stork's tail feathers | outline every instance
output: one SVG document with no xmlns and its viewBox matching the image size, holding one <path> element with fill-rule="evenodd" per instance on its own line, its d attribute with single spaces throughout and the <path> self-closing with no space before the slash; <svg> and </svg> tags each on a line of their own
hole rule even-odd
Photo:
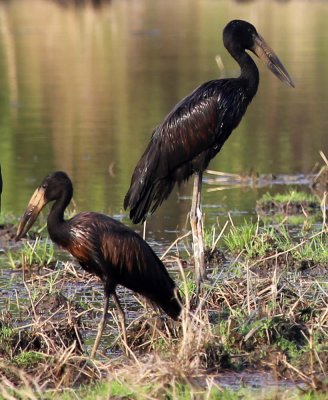
<svg viewBox="0 0 328 400">
<path fill-rule="evenodd" d="M 136 224 L 144 221 L 147 217 L 148 213 L 153 213 L 170 194 L 174 186 L 174 181 L 166 178 L 164 179 L 158 179 L 154 182 L 152 182 L 148 185 L 144 184 L 142 181 L 133 179 L 131 186 L 124 200 L 124 209 L 130 208 L 130 219 Z"/>
</svg>

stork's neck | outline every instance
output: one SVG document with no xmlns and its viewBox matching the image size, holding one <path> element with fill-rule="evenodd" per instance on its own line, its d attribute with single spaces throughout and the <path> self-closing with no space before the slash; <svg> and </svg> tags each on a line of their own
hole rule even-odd
<svg viewBox="0 0 328 400">
<path fill-rule="evenodd" d="M 241 69 L 241 73 L 240 78 L 246 80 L 247 84 L 247 90 L 251 100 L 256 94 L 259 82 L 259 72 L 257 67 L 251 56 L 245 51 L 231 51 L 230 53 L 232 56 L 238 63 Z"/>
<path fill-rule="evenodd" d="M 63 193 L 61 197 L 56 200 L 52 207 L 47 219 L 47 225 L 49 234 L 51 239 L 57 244 L 62 245 L 66 242 L 66 231 L 64 228 L 66 222 L 64 219 L 64 212 L 70 201 L 72 196 L 68 193 Z"/>
</svg>

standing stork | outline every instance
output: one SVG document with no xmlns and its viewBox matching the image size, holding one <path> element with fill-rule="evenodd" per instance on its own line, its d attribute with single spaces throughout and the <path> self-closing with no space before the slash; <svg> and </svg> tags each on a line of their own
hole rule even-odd
<svg viewBox="0 0 328 400">
<path fill-rule="evenodd" d="M 125 315 L 115 291 L 117 285 L 122 285 L 144 296 L 160 307 L 171 317 L 176 320 L 181 312 L 181 304 L 176 286 L 163 264 L 147 243 L 136 233 L 128 227 L 106 215 L 93 212 L 82 212 L 68 220 L 64 220 L 64 212 L 73 195 L 73 188 L 71 180 L 65 172 L 58 171 L 47 176 L 35 191 L 21 220 L 17 231 L 16 240 L 20 239 L 32 226 L 44 206 L 50 202 L 54 202 L 47 219 L 47 226 L 50 238 L 55 243 L 65 249 L 75 257 L 85 271 L 97 275 L 104 284 L 104 301 L 103 314 L 99 325 L 98 332 L 91 354 L 92 359 L 96 354 L 108 315 L 109 299 L 111 295 L 118 310 L 122 326 L 124 343 L 127 344 L 126 336 Z"/>
<path fill-rule="evenodd" d="M 200 285 L 205 276 L 203 230 L 201 203 L 201 194 L 202 176 L 210 161 L 221 149 L 227 139 L 240 122 L 247 108 L 257 91 L 259 80 L 259 72 L 255 63 L 246 50 L 250 51 L 257 55 L 279 79 L 290 86 L 294 87 L 293 81 L 275 53 L 250 23 L 240 20 L 233 20 L 226 25 L 223 32 L 223 42 L 230 55 L 236 60 L 242 72 L 238 78 L 218 79 L 204 83 L 197 88 L 189 95 L 180 101 L 154 130 L 149 143 L 137 165 L 132 176 L 130 187 L 124 199 L 124 209 L 130 208 L 130 218 L 135 223 L 144 222 L 149 212 L 153 213 L 170 194 L 175 184 L 180 184 L 194 174 L 194 181 L 190 219 L 192 229 L 197 289 L 197 295 L 200 289 Z"/>
</svg>

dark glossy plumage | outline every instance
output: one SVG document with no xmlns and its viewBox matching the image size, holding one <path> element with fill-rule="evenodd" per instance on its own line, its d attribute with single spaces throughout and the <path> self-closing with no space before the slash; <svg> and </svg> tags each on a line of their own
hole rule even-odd
<svg viewBox="0 0 328 400">
<path fill-rule="evenodd" d="M 188 179 L 193 173 L 202 172 L 206 169 L 210 161 L 219 151 L 231 133 L 238 125 L 257 90 L 259 81 L 259 74 L 256 65 L 244 49 L 249 49 L 265 60 L 269 69 L 290 86 L 294 86 L 287 72 L 273 52 L 258 34 L 252 25 L 244 21 L 235 20 L 230 22 L 225 28 L 223 34 L 223 40 L 226 48 L 239 64 L 241 68 L 241 77 L 235 78 L 214 80 L 204 83 L 177 104 L 160 125 L 153 131 L 150 142 L 135 169 L 131 180 L 131 184 L 124 201 L 124 208 L 130 208 L 130 217 L 134 223 L 142 222 L 146 219 L 148 212 L 152 213 L 170 194 L 175 184 Z"/>
<path fill-rule="evenodd" d="M 49 217 L 48 222 L 48 228 L 50 237 L 53 241 L 67 250 L 75 257 L 86 271 L 95 274 L 104 282 L 106 290 L 110 295 L 117 285 L 121 285 L 150 299 L 163 309 L 172 318 L 177 319 L 181 309 L 175 297 L 174 291 L 176 287 L 165 267 L 147 243 L 136 233 L 121 223 L 103 214 L 90 212 L 77 215 L 68 221 L 59 229 L 58 224 Z"/>
<path fill-rule="evenodd" d="M 163 264 L 150 247 L 138 234 L 119 222 L 103 214 L 90 212 L 79 214 L 67 221 L 61 229 L 55 224 L 48 220 L 48 228 L 50 237 L 53 241 L 67 250 L 78 260 L 83 269 L 98 276 L 105 284 L 105 289 L 110 295 L 117 285 L 121 285 L 142 295 L 153 301 L 159 306 L 170 316 L 176 320 L 181 310 L 180 306 L 176 300 L 174 291 L 176 287 Z"/>
<path fill-rule="evenodd" d="M 163 264 L 150 247 L 137 233 L 121 223 L 103 214 L 92 212 L 86 212 L 80 213 L 68 220 L 64 220 L 64 211 L 72 198 L 73 190 L 71 181 L 65 172 L 55 172 L 45 178 L 32 197 L 19 226 L 17 236 L 17 241 L 30 229 L 44 205 L 49 202 L 55 201 L 47 218 L 47 225 L 50 238 L 57 244 L 70 252 L 87 272 L 95 274 L 104 282 L 105 296 L 115 295 L 115 289 L 117 285 L 122 285 L 148 298 L 160 307 L 172 318 L 177 319 L 181 311 L 181 305 L 177 297 L 177 287 Z"/>
</svg>

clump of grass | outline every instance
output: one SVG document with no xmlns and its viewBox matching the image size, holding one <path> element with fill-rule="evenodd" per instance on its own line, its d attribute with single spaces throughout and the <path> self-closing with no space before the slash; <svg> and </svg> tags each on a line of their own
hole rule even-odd
<svg viewBox="0 0 328 400">
<path fill-rule="evenodd" d="M 19 367 L 26 367 L 30 368 L 34 366 L 36 364 L 38 364 L 45 361 L 45 356 L 43 353 L 34 351 L 23 351 L 23 352 L 13 358 L 12 361 L 13 364 Z"/>
<path fill-rule="evenodd" d="M 228 221 L 226 221 L 222 228 L 218 225 L 212 225 L 211 228 L 204 228 L 204 242 L 205 248 L 206 248 L 213 252 L 215 249 L 217 244 L 221 238 L 223 236 L 228 225 Z"/>
<path fill-rule="evenodd" d="M 154 398 L 213 398 L 236 399 L 236 392 L 223 391 L 216 379 L 218 373 L 243 371 L 250 367 L 271 369 L 276 376 L 297 378 L 317 391 L 322 386 L 311 377 L 318 376 L 319 380 L 327 374 L 325 350 L 327 346 L 327 333 L 326 289 L 325 282 L 321 277 L 305 280 L 301 274 L 277 268 L 277 253 L 281 254 L 281 258 L 304 259 L 320 255 L 322 264 L 327 261 L 327 232 L 302 231 L 292 234 L 286 226 L 280 224 L 270 225 L 259 221 L 255 223 L 248 222 L 239 227 L 232 226 L 223 243 L 233 255 L 243 255 L 237 259 L 242 267 L 238 276 L 232 275 L 235 261 L 228 265 L 230 276 L 212 274 L 213 282 L 205 284 L 198 306 L 193 301 L 195 286 L 191 275 L 185 276 L 180 262 L 181 272 L 180 287 L 184 300 L 185 308 L 180 322 L 174 322 L 167 318 L 149 317 L 149 310 L 135 318 L 128 328 L 128 337 L 131 359 L 108 355 L 108 348 L 97 361 L 91 361 L 84 353 L 78 333 L 81 328 L 79 317 L 85 318 L 87 310 L 72 312 L 74 307 L 62 296 L 58 296 L 58 289 L 67 288 L 72 282 L 68 280 L 73 276 L 75 283 L 79 278 L 77 273 L 65 268 L 54 271 L 48 268 L 45 277 L 33 272 L 25 284 L 31 304 L 21 315 L 28 316 L 28 323 L 20 321 L 14 327 L 10 326 L 3 330 L 2 336 L 9 344 L 4 354 L 7 370 L 0 364 L 0 378 L 11 396 L 18 398 L 36 398 L 42 387 L 42 398 L 53 398 L 54 393 L 59 398 L 94 398 L 125 397 L 133 399 Z M 28 262 L 47 263 L 47 251 L 40 250 L 37 256 L 29 257 Z M 208 236 L 209 247 L 212 253 L 220 233 L 213 229 Z M 240 389 L 239 393 L 242 398 L 256 398 L 257 394 Z M 34 381 L 33 386 L 25 374 L 32 364 Z M 13 342 L 19 336 L 27 339 L 19 346 Z M 261 273 L 254 268 L 260 261 L 264 267 Z M 259 399 L 270 398 L 268 393 L 261 393 Z M 33 336 L 24 336 L 27 329 Z M 94 323 L 92 316 L 86 326 Z M 25 386 L 29 397 L 23 395 Z"/>
<path fill-rule="evenodd" d="M 326 400 L 326 393 L 319 393 L 298 389 L 289 389 L 287 390 L 283 387 L 273 387 L 264 388 L 258 387 L 253 389 L 244 387 L 230 389 L 221 387 L 219 383 L 214 379 L 208 379 L 201 387 L 196 380 L 189 383 L 184 383 L 173 381 L 164 389 L 160 390 L 160 385 L 148 384 L 133 384 L 128 382 L 124 382 L 120 379 L 110 379 L 110 381 L 104 380 L 98 383 L 90 385 L 85 385 L 73 391 L 69 389 L 64 390 L 56 395 L 56 399 L 61 400 L 74 400 L 78 399 L 91 400 L 125 399 L 138 400 L 150 399 L 185 400 L 195 399 L 222 400 L 234 400 L 238 399 L 249 400 L 270 400 L 275 399 L 296 400 Z M 43 399 L 53 399 L 54 392 L 49 391 L 43 393 Z"/>
<path fill-rule="evenodd" d="M 8 353 L 11 349 L 15 338 L 16 337 L 16 333 L 12 326 L 10 324 L 3 321 L 0 321 L 0 350 L 2 354 Z"/>
<path fill-rule="evenodd" d="M 322 231 L 322 234 L 318 235 L 307 240 L 300 246 L 291 251 L 291 253 L 296 259 L 300 261 L 309 260 L 315 263 L 328 263 L 328 235 Z"/>
<path fill-rule="evenodd" d="M 135 399 L 140 398 L 140 393 L 141 391 L 139 387 L 139 395 L 135 392 L 127 385 L 117 380 L 112 380 L 110 381 L 102 381 L 92 385 L 84 385 L 79 389 L 77 394 L 79 398 L 83 398 L 84 400 L 103 399 L 117 398 L 120 399 Z M 67 400 L 76 396 L 77 395 L 70 396 L 68 391 L 67 396 Z M 146 394 L 146 390 L 142 390 L 143 393 Z"/>
<path fill-rule="evenodd" d="M 262 258 L 272 254 L 285 253 L 297 261 L 310 261 L 314 263 L 328 263 L 328 240 L 326 231 L 316 232 L 300 232 L 296 235 L 291 233 L 285 225 L 278 225 L 274 226 L 269 224 L 262 224 L 250 222 L 246 222 L 238 227 L 233 227 L 225 237 L 224 242 L 229 252 L 234 253 L 242 253 L 246 259 Z"/>
<path fill-rule="evenodd" d="M 185 282 L 181 283 L 179 286 L 179 291 L 181 295 L 185 298 L 188 296 L 191 298 L 196 292 L 197 286 L 192 273 L 187 273 Z"/>
<path fill-rule="evenodd" d="M 34 241 L 24 241 L 22 248 L 18 252 L 8 251 L 7 254 L 8 262 L 11 268 L 15 269 L 20 268 L 28 269 L 35 266 L 40 267 L 45 266 L 49 266 L 54 260 L 55 251 L 53 242 L 49 238 L 43 239 L 39 237 Z"/>
<path fill-rule="evenodd" d="M 274 232 L 273 228 L 268 228 L 265 232 L 260 228 L 259 223 L 255 224 L 247 220 L 244 224 L 237 227 L 233 226 L 229 232 L 224 238 L 224 243 L 229 251 L 232 253 L 236 253 L 243 252 L 245 256 L 249 258 L 256 257 L 260 257 L 265 255 L 267 251 L 271 249 L 272 245 L 272 239 L 274 236 Z"/>
<path fill-rule="evenodd" d="M 317 281 L 312 288 L 300 286 L 286 280 L 286 276 L 275 280 L 270 276 L 261 279 L 257 276 L 244 274 L 241 278 L 215 282 L 202 293 L 199 308 L 185 311 L 180 323 L 161 323 L 162 319 L 150 321 L 148 316 L 140 319 L 150 323 L 147 336 L 144 327 L 140 343 L 131 347 L 131 360 L 102 358 L 93 363 L 77 353 L 75 341 L 65 344 L 58 329 L 51 328 L 61 340 L 57 341 L 37 319 L 33 325 L 34 334 L 47 344 L 37 351 L 29 349 L 25 356 L 22 352 L 15 354 L 9 364 L 20 368 L 21 374 L 28 370 L 28 357 L 34 364 L 37 386 L 49 391 L 41 398 L 52 398 L 55 386 L 61 389 L 78 385 L 74 392 L 81 398 L 105 398 L 120 396 L 136 399 L 151 398 L 221 398 L 221 394 L 232 399 L 231 391 L 223 392 L 212 374 L 228 369 L 232 371 L 243 370 L 249 366 L 261 368 L 272 366 L 276 374 L 295 376 L 311 385 L 311 373 L 322 374 L 325 336 L 327 319 L 324 296 L 317 293 L 324 290 Z M 185 288 L 186 304 L 190 304 L 189 277 L 183 277 Z M 109 382 L 94 385 L 100 378 L 108 375 Z M 318 355 L 315 363 L 308 362 L 312 353 Z M 70 390 L 66 390 L 62 398 L 70 399 Z M 55 314 L 46 317 L 54 325 Z M 35 299 L 33 309 L 37 311 L 39 301 Z M 134 337 L 135 333 L 131 326 L 127 333 Z M 17 376 L 9 382 L 17 384 L 19 380 Z M 86 382 L 93 382 L 92 386 L 86 386 Z M 64 323 L 70 317 L 65 315 Z M 24 386 L 24 382 L 20 381 L 19 385 Z"/>
<path fill-rule="evenodd" d="M 258 199 L 258 203 L 266 203 L 272 201 L 279 203 L 297 202 L 302 203 L 319 203 L 317 197 L 311 194 L 306 192 L 293 190 L 290 190 L 284 193 L 277 193 L 273 195 L 272 194 L 268 192 L 263 195 L 259 201 Z"/>
<path fill-rule="evenodd" d="M 321 209 L 320 202 L 317 197 L 311 194 L 304 192 L 293 190 L 286 193 L 278 193 L 273 195 L 270 193 L 265 193 L 257 202 L 256 209 L 259 215 L 269 215 L 272 217 L 280 217 L 281 215 L 290 217 L 291 216 L 300 215 L 304 217 L 315 214 L 320 214 Z"/>
</svg>

